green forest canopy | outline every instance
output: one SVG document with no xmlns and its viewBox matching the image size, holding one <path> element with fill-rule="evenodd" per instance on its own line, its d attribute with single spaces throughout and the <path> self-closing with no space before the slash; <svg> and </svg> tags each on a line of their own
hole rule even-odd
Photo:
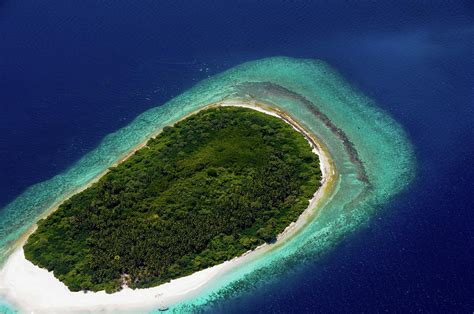
<svg viewBox="0 0 474 314">
<path fill-rule="evenodd" d="M 184 276 L 233 258 L 266 242 L 270 242 L 304 211 L 310 198 L 320 185 L 321 174 L 318 160 L 304 136 L 280 119 L 254 110 L 235 107 L 219 107 L 201 111 L 171 127 L 165 127 L 159 135 L 125 161 L 113 168 L 96 183 L 65 201 L 55 212 L 38 223 L 38 228 L 29 238 L 24 248 L 26 258 L 38 266 L 48 269 L 72 291 L 87 290 L 113 292 L 119 290 L 124 283 L 133 288 L 156 286 L 171 279 Z"/>
</svg>

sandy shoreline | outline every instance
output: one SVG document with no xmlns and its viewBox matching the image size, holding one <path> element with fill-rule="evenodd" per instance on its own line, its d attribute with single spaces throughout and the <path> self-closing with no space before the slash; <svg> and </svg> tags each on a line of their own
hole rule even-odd
<svg viewBox="0 0 474 314">
<path fill-rule="evenodd" d="M 261 255 L 295 235 L 309 220 L 315 212 L 314 210 L 326 194 L 330 191 L 335 174 L 335 170 L 326 150 L 315 138 L 285 113 L 261 104 L 237 101 L 225 101 L 207 106 L 203 109 L 213 106 L 239 106 L 254 109 L 281 118 L 305 136 L 313 148 L 313 152 L 319 156 L 322 178 L 322 184 L 311 200 L 308 207 L 300 216 L 297 221 L 289 225 L 283 233 L 279 235 L 276 243 L 271 245 L 265 244 L 250 252 L 226 262 L 195 273 L 152 288 L 134 290 L 126 288 L 117 293 L 109 294 L 103 292 L 70 292 L 64 284 L 55 278 L 53 274 L 34 265 L 25 258 L 22 247 L 28 236 L 35 228 L 30 229 L 17 243 L 14 251 L 8 258 L 0 272 L 0 294 L 20 310 L 25 312 L 44 313 L 60 313 L 89 310 L 98 311 L 129 310 L 151 309 L 171 305 L 195 295 L 208 283 L 215 278 L 240 264 L 247 262 Z M 122 161 L 146 144 L 147 139 L 118 162 Z M 108 171 L 104 171 L 94 182 Z M 47 212 L 52 212 L 57 206 Z"/>
</svg>

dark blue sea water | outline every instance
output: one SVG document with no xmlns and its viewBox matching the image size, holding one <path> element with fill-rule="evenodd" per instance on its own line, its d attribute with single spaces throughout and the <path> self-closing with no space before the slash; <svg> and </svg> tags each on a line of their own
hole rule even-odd
<svg viewBox="0 0 474 314">
<path fill-rule="evenodd" d="M 473 313 L 474 307 L 474 3 L 470 1 L 232 1 L 98 1 L 0 0 L 0 208 L 12 200 L 29 186 L 60 173 L 97 145 L 105 135 L 126 125 L 140 113 L 166 101 L 208 76 L 245 61 L 276 55 L 322 59 L 330 63 L 352 83 L 372 98 L 404 126 L 415 146 L 418 160 L 417 179 L 411 188 L 375 216 L 373 220 L 359 232 L 350 236 L 328 255 L 261 289 L 216 305 L 211 311 L 218 312 L 452 312 Z"/>
</svg>

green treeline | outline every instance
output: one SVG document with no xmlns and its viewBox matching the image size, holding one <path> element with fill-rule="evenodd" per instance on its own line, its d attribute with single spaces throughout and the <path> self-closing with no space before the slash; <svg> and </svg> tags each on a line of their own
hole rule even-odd
<svg viewBox="0 0 474 314">
<path fill-rule="evenodd" d="M 38 223 L 38 228 L 29 238 L 24 248 L 26 258 L 41 267 L 48 269 L 72 291 L 85 290 L 115 292 L 125 283 L 134 288 L 155 286 L 175 278 L 187 275 L 238 256 L 265 242 L 270 242 L 304 211 L 310 198 L 320 185 L 321 174 L 317 157 L 304 137 L 280 119 L 249 109 L 233 107 L 221 107 L 202 111 L 170 127 L 165 127 L 159 135 L 125 161 L 113 168 L 96 183 L 67 200 L 51 215 Z"/>
</svg>

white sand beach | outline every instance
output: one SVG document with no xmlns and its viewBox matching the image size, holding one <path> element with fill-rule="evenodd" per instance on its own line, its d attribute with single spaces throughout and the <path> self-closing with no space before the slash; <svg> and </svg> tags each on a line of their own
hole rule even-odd
<svg viewBox="0 0 474 314">
<path fill-rule="evenodd" d="M 234 101 L 226 101 L 212 105 L 239 106 L 251 108 L 282 118 L 305 136 L 313 147 L 313 151 L 319 156 L 322 173 L 322 184 L 311 200 L 308 207 L 294 223 L 287 227 L 283 233 L 279 235 L 275 244 L 263 245 L 252 251 L 224 263 L 195 273 L 189 276 L 177 279 L 157 287 L 133 290 L 126 287 L 120 291 L 112 294 L 108 294 L 104 292 L 72 292 L 61 282 L 54 277 L 53 273 L 34 265 L 25 258 L 22 246 L 25 240 L 23 240 L 9 257 L 0 271 L 0 294 L 22 311 L 29 313 L 55 313 L 95 311 L 112 311 L 121 310 L 130 312 L 163 307 L 167 307 L 178 302 L 189 298 L 196 294 L 214 279 L 240 264 L 245 263 L 260 256 L 276 245 L 280 244 L 291 237 L 308 222 L 309 218 L 313 218 L 319 203 L 327 192 L 331 191 L 336 172 L 326 150 L 316 140 L 294 121 L 287 117 L 257 104 Z"/>
</svg>

